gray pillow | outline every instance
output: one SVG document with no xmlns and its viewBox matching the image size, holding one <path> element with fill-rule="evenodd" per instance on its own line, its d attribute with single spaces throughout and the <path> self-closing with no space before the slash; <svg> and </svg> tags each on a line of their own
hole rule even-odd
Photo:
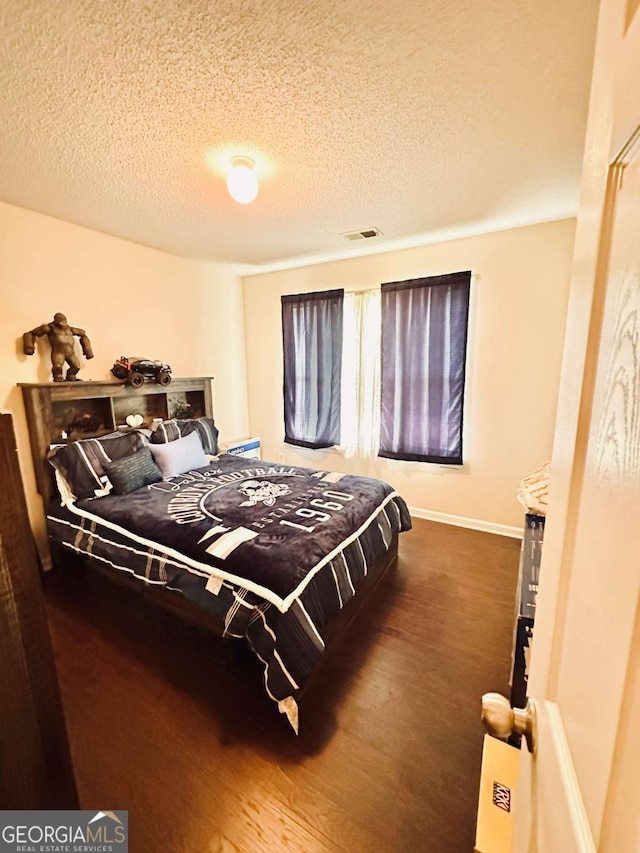
<svg viewBox="0 0 640 853">
<path fill-rule="evenodd" d="M 119 495 L 124 495 L 143 487 L 162 480 L 162 472 L 153 459 L 149 449 L 145 447 L 132 455 L 120 460 L 108 463 L 104 463 L 103 467 L 112 485 L 112 493 Z"/>
<path fill-rule="evenodd" d="M 154 444 L 150 445 L 151 452 L 156 463 L 161 470 L 164 480 L 188 471 L 204 467 L 208 464 L 198 432 L 194 431 L 185 437 L 162 444 Z"/>
</svg>

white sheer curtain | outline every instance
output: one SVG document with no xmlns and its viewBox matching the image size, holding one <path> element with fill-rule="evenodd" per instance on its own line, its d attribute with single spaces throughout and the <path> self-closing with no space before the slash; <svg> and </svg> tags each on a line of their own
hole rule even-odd
<svg viewBox="0 0 640 853">
<path fill-rule="evenodd" d="M 372 458 L 378 455 L 380 431 L 380 415 L 381 309 L 380 289 L 360 292 L 345 291 L 343 307 L 343 337 L 341 403 L 341 434 L 340 445 L 347 457 Z"/>
</svg>

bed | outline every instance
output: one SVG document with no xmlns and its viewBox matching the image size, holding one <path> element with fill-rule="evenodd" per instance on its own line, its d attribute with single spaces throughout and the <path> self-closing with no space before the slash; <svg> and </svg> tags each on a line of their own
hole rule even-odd
<svg viewBox="0 0 640 853">
<path fill-rule="evenodd" d="M 329 639 L 349 609 L 366 606 L 367 592 L 395 560 L 398 534 L 412 525 L 405 502 L 389 484 L 374 479 L 217 454 L 217 431 L 211 418 L 204 418 L 163 420 L 152 433 L 132 429 L 54 446 L 46 464 L 55 467 L 59 487 L 48 503 L 47 524 L 53 554 L 79 556 L 88 566 L 142 587 L 153 597 L 173 601 L 184 615 L 192 614 L 221 636 L 246 642 L 263 666 L 265 691 L 298 732 L 298 697 L 321 661 Z"/>
</svg>

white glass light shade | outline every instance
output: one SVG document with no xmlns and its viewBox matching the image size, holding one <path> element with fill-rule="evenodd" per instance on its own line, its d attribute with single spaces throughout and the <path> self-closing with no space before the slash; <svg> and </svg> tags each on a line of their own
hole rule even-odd
<svg viewBox="0 0 640 853">
<path fill-rule="evenodd" d="M 227 187 L 230 195 L 237 202 L 243 204 L 251 203 L 257 196 L 259 187 L 257 177 L 254 168 L 254 161 L 247 157 L 234 157 L 231 161 L 231 163 L 227 177 Z"/>
</svg>

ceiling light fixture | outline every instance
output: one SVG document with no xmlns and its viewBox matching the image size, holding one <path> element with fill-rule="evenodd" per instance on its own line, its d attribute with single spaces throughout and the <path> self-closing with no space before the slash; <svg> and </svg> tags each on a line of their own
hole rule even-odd
<svg viewBox="0 0 640 853">
<path fill-rule="evenodd" d="M 253 160 L 244 156 L 234 156 L 231 161 L 227 177 L 227 187 L 230 195 L 237 202 L 243 204 L 248 204 L 255 200 L 259 189 L 257 176 L 254 169 L 255 165 Z"/>
</svg>

